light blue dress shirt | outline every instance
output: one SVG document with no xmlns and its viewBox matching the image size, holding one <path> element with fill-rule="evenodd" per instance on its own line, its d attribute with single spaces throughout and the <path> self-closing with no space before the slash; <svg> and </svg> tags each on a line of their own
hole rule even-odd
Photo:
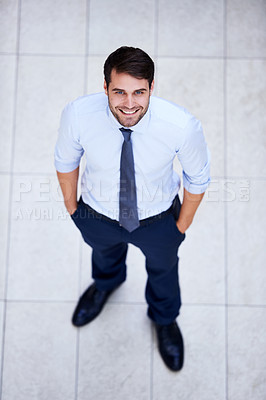
<svg viewBox="0 0 266 400">
<path fill-rule="evenodd" d="M 194 194 L 203 193 L 207 188 L 210 181 L 210 158 L 200 122 L 185 109 L 163 99 L 151 96 L 148 111 L 140 121 L 133 127 L 131 136 L 134 158 L 139 220 L 161 213 L 169 208 L 180 187 L 180 178 L 173 168 L 173 160 L 177 154 L 183 170 L 183 184 L 187 191 Z M 108 99 L 104 92 L 81 97 L 66 106 L 62 114 L 58 138 L 55 150 L 55 166 L 57 171 L 64 173 L 70 172 L 77 168 L 84 153 L 86 157 L 86 166 L 81 181 L 81 189 L 83 200 L 98 212 L 114 219 L 119 220 L 120 160 L 123 136 L 118 128 L 122 127 L 113 115 L 108 106 Z"/>
</svg>

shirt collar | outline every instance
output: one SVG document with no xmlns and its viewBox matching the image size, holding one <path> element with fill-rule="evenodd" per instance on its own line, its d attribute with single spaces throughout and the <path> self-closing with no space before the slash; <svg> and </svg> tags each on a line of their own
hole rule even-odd
<svg viewBox="0 0 266 400">
<path fill-rule="evenodd" d="M 150 104 L 147 111 L 145 114 L 139 122 L 135 125 L 129 128 L 133 130 L 132 131 L 140 133 L 144 133 L 146 132 L 149 125 L 151 114 Z M 109 107 L 109 104 L 107 107 L 107 114 L 110 121 L 113 127 L 116 129 L 124 128 L 129 129 L 128 127 L 123 127 L 117 120 L 114 116 Z"/>
</svg>

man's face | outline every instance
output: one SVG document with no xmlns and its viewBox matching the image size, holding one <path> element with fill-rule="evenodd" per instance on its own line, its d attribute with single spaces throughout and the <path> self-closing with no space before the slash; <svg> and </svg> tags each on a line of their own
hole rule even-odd
<svg viewBox="0 0 266 400">
<path fill-rule="evenodd" d="M 113 69 L 111 73 L 111 80 L 108 89 L 105 80 L 104 83 L 104 88 L 105 92 L 108 97 L 109 105 L 111 111 L 120 124 L 126 127 L 130 127 L 136 125 L 145 114 L 148 108 L 150 96 L 152 93 L 154 84 L 153 80 L 150 90 L 148 80 L 144 79 L 138 79 L 126 73 L 118 73 Z"/>
</svg>

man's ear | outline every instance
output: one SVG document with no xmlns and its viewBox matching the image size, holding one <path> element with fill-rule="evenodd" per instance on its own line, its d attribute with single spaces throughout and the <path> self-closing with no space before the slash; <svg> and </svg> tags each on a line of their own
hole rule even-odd
<svg viewBox="0 0 266 400">
<path fill-rule="evenodd" d="M 151 95 L 154 89 L 154 79 L 151 84 L 150 91 L 150 95 Z"/>
<path fill-rule="evenodd" d="M 107 84 L 105 79 L 104 81 L 104 86 L 103 84 L 104 90 L 106 95 L 108 95 Z"/>
</svg>

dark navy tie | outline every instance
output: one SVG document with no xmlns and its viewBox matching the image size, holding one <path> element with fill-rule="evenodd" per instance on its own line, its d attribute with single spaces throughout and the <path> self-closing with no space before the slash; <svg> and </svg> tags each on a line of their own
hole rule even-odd
<svg viewBox="0 0 266 400">
<path fill-rule="evenodd" d="M 123 128 L 119 128 L 123 135 L 124 141 L 122 147 L 120 166 L 120 183 L 119 206 L 119 219 L 120 225 L 130 232 L 131 232 L 141 225 L 139 223 L 137 208 L 137 204 L 136 187 L 135 178 L 134 161 L 132 147 L 132 143 L 130 139 L 131 134 L 132 130 Z"/>
</svg>

